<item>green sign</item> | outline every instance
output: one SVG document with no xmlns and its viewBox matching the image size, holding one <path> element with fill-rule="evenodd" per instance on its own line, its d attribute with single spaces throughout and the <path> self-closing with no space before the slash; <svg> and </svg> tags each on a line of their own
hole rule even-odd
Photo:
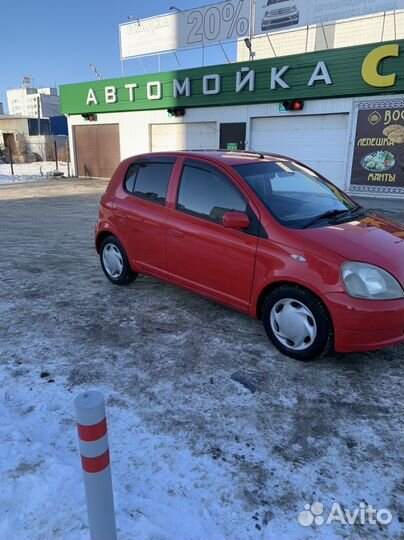
<svg viewBox="0 0 404 540">
<path fill-rule="evenodd" d="M 226 146 L 227 150 L 233 151 L 237 151 L 238 149 L 238 144 L 236 143 L 231 142 L 226 144 L 228 145 Z"/>
<path fill-rule="evenodd" d="M 396 42 L 358 46 L 297 55 L 192 69 L 67 85 L 62 85 L 60 89 L 62 112 L 68 114 L 96 113 L 194 107 L 236 105 L 275 102 L 281 102 L 288 99 L 318 99 L 404 92 L 404 39 Z"/>
</svg>

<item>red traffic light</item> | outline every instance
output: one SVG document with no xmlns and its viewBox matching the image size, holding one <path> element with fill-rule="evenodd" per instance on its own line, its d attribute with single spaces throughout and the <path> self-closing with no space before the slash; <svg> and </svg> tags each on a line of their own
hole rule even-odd
<svg viewBox="0 0 404 540">
<path fill-rule="evenodd" d="M 83 113 L 82 116 L 84 119 L 90 122 L 98 121 L 97 120 L 97 115 L 93 113 Z"/>
<path fill-rule="evenodd" d="M 289 100 L 282 102 L 282 104 L 283 108 L 287 111 L 299 111 L 303 110 L 304 106 L 304 104 L 303 100 L 295 99 L 293 100 Z"/>
<path fill-rule="evenodd" d="M 185 115 L 185 108 L 181 107 L 175 107 L 167 109 L 168 115 L 172 117 L 181 117 Z"/>
</svg>

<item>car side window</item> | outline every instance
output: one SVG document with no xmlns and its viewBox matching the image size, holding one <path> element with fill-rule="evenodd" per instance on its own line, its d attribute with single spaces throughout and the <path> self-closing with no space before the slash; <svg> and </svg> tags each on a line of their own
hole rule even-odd
<svg viewBox="0 0 404 540">
<path fill-rule="evenodd" d="M 212 168 L 201 168 L 197 166 L 185 164 L 183 168 L 180 185 L 177 203 L 178 210 L 220 223 L 224 214 L 229 211 L 239 211 L 246 212 L 248 207 L 246 200 L 226 177 L 219 171 Z"/>
<path fill-rule="evenodd" d="M 174 164 L 174 160 L 168 162 L 163 161 L 155 162 L 140 162 L 132 165 L 128 170 L 125 180 L 125 186 L 126 190 L 135 196 L 161 205 L 165 205 L 168 186 L 172 170 Z"/>
<path fill-rule="evenodd" d="M 130 166 L 127 172 L 125 179 L 125 187 L 126 191 L 132 193 L 133 191 L 134 186 L 139 166 L 139 165 L 140 164 L 136 163 Z"/>
</svg>

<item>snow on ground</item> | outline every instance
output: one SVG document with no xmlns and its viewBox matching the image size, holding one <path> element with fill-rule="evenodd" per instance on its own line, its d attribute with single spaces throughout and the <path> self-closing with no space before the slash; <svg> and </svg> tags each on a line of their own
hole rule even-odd
<svg viewBox="0 0 404 540">
<path fill-rule="evenodd" d="M 16 384 L 2 375 L 0 379 L 0 412 L 2 419 L 0 430 L 1 445 L 0 450 L 2 485 L 0 492 L 0 506 L 1 510 L 0 533 L 1 540 L 37 538 L 48 539 L 53 537 L 68 540 L 88 539 L 89 534 L 86 522 L 85 503 L 74 421 L 72 417 L 72 394 L 65 391 L 62 384 L 48 383 L 48 379 L 32 385 Z M 119 509 L 117 520 L 121 540 L 164 539 L 211 539 L 220 540 L 224 538 L 210 511 L 212 492 L 223 487 L 214 463 L 208 456 L 197 459 L 177 441 L 163 435 L 148 433 L 139 418 L 128 412 L 122 415 L 117 394 L 116 405 L 109 408 L 111 448 L 116 505 Z M 128 445 L 128 438 L 135 433 L 138 441 L 137 446 Z"/>
<path fill-rule="evenodd" d="M 35 198 L 32 184 L 14 186 L 11 199 L 1 200 L 11 188 L 0 188 L 0 270 L 0 540 L 87 540 L 89 535 L 73 405 L 74 397 L 88 389 L 102 390 L 106 398 L 112 469 L 119 540 L 309 540 L 313 539 L 396 540 L 403 538 L 402 439 L 403 399 L 402 346 L 382 352 L 330 357 L 306 365 L 283 357 L 270 346 L 260 322 L 175 287 L 141 275 L 130 287 L 115 287 L 104 278 L 92 244 L 100 194 L 96 181 L 87 181 L 95 193 L 70 195 L 77 181 L 69 182 L 69 196 L 61 197 L 60 181 L 44 182 L 48 195 Z M 361 525 L 299 526 L 297 518 L 307 503 L 322 502 L 328 510 L 335 500 L 352 512 L 363 500 L 377 508 L 389 508 L 394 520 L 389 526 Z"/>
<path fill-rule="evenodd" d="M 14 171 L 14 175 L 11 174 L 11 166 L 12 165 L 0 162 L 0 184 L 10 184 L 20 182 L 25 182 L 41 180 L 48 178 L 47 173 L 56 170 L 56 163 L 52 161 L 35 162 L 26 164 L 13 164 Z M 58 170 L 62 172 L 67 177 L 67 164 L 63 162 L 58 162 Z"/>
<path fill-rule="evenodd" d="M 221 424 L 225 450 L 198 439 L 192 448 L 181 432 L 171 435 L 150 428 L 138 412 L 138 404 L 107 385 L 97 387 L 106 394 L 113 479 L 119 540 L 304 540 L 319 538 L 320 530 L 300 527 L 296 520 L 298 512 L 291 511 L 289 496 L 312 502 L 313 489 L 324 502 L 330 496 L 321 484 L 313 485 L 312 475 L 319 472 L 302 457 L 293 469 L 293 475 L 283 467 L 283 457 L 273 455 L 268 463 L 267 442 L 246 417 L 242 438 L 248 434 L 255 447 L 245 446 L 241 457 L 239 440 L 233 437 L 224 419 L 212 418 L 212 422 Z M 21 362 L 11 376 L 0 371 L 0 479 L 0 540 L 48 540 L 52 538 L 67 540 L 88 540 L 89 534 L 72 401 L 81 389 L 70 389 L 69 381 L 57 375 L 66 359 L 60 358 L 50 369 L 56 380 L 51 375 L 41 379 L 37 371 L 31 369 L 29 363 Z M 335 441 L 322 460 L 322 467 L 335 471 L 333 494 L 348 507 L 352 505 L 349 478 L 352 473 L 343 461 Z M 367 464 L 365 453 L 359 474 L 363 484 L 354 488 L 357 502 L 393 489 L 391 479 L 379 477 Z M 321 529 L 321 538 L 331 539 L 352 538 L 400 538 L 400 524 L 395 520 L 386 531 L 364 527 L 356 535 L 344 526 Z M 243 411 L 251 402 L 250 391 L 237 392 L 233 399 L 234 411 Z M 195 398 L 184 405 L 184 412 L 192 417 L 206 406 L 206 401 Z M 367 436 L 369 444 L 380 447 L 380 438 L 363 423 L 355 428 Z M 173 391 L 172 382 L 162 382 L 159 393 L 165 400 Z M 148 414 L 162 414 L 164 403 L 150 403 Z M 270 491 L 285 496 L 273 506 L 266 500 Z M 246 507 L 246 495 L 251 504 L 262 504 L 262 508 L 255 513 Z M 39 340 L 31 334 L 32 351 L 38 347 Z M 304 449 L 297 443 L 291 452 L 303 453 Z M 259 477 L 269 464 L 271 476 Z M 242 466 L 238 476 L 233 465 L 238 461 Z M 253 488 L 249 474 L 256 478 L 257 486 Z M 292 411 L 296 404 L 284 403 Z M 217 343 L 218 352 L 226 343 Z"/>
</svg>

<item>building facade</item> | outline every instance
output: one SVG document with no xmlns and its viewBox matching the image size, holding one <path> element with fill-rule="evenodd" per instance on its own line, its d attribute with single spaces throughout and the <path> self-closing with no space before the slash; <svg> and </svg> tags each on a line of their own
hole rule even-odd
<svg viewBox="0 0 404 540">
<path fill-rule="evenodd" d="M 374 43 L 375 41 L 386 42 L 404 39 L 404 11 L 398 11 L 378 14 L 357 18 L 299 28 L 296 30 L 280 31 L 252 38 L 252 50 L 255 60 L 333 49 Z M 237 54 L 238 61 L 247 61 L 250 57 L 250 52 L 246 46 L 243 39 L 238 41 Z"/>
<path fill-rule="evenodd" d="M 9 114 L 15 116 L 37 117 L 38 115 L 42 118 L 47 118 L 60 115 L 60 99 L 55 88 L 33 88 L 25 86 L 21 88 L 7 90 L 7 99 Z"/>
<path fill-rule="evenodd" d="M 53 124 L 54 119 L 44 118 L 39 119 L 19 116 L 5 115 L 0 115 L 0 156 L 9 162 L 12 159 L 14 163 L 27 163 L 40 160 L 54 160 L 54 140 L 63 151 L 59 151 L 59 156 L 62 160 L 67 158 L 67 131 L 64 117 L 56 117 L 57 123 L 57 130 Z"/>
<path fill-rule="evenodd" d="M 61 86 L 62 111 L 68 115 L 70 144 L 75 172 L 80 176 L 96 176 L 109 177 L 121 159 L 141 152 L 208 148 L 243 149 L 284 154 L 304 162 L 346 190 L 404 196 L 404 145 L 400 135 L 404 130 L 404 40 L 364 45 L 215 66 L 72 85 Z M 288 110 L 293 100 L 299 100 L 303 108 Z"/>
</svg>

